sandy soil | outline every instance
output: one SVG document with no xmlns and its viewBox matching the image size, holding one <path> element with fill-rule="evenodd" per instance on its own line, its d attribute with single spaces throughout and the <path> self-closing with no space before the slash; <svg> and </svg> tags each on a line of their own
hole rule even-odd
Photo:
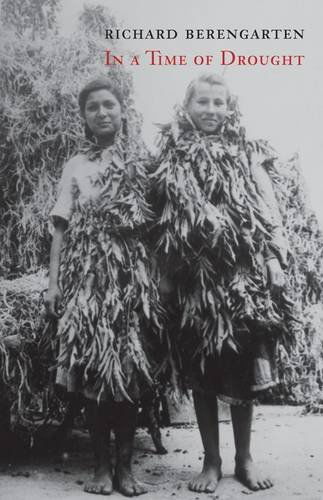
<svg viewBox="0 0 323 500">
<path fill-rule="evenodd" d="M 192 475 L 199 472 L 202 462 L 202 448 L 196 424 L 177 425 L 163 430 L 163 439 L 169 453 L 163 456 L 155 455 L 150 437 L 145 430 L 137 430 L 134 467 L 138 477 L 149 488 L 149 492 L 141 498 L 148 500 L 207 500 L 234 500 L 245 499 L 247 495 L 252 495 L 257 500 L 294 499 L 323 500 L 323 419 L 319 416 L 301 416 L 300 408 L 257 406 L 255 412 L 255 418 L 253 428 L 253 450 L 260 466 L 271 474 L 275 479 L 275 487 L 267 491 L 254 493 L 250 492 L 233 477 L 233 441 L 230 421 L 220 423 L 222 457 L 224 476 L 215 494 L 198 494 L 188 491 L 187 484 Z M 0 500 L 70 500 L 96 498 L 83 492 L 83 483 L 90 477 L 92 462 L 88 438 L 85 433 L 79 433 L 74 436 L 74 448 L 63 461 L 48 458 L 17 465 L 4 466 L 0 471 Z M 115 492 L 110 499 L 125 498 Z"/>
</svg>

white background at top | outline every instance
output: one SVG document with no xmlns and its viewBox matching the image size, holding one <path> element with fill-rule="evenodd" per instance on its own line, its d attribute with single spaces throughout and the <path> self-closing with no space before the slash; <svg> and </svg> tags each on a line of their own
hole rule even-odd
<svg viewBox="0 0 323 500">
<path fill-rule="evenodd" d="M 191 79 L 202 72 L 214 70 L 225 76 L 233 93 L 238 95 L 249 137 L 268 139 L 278 151 L 284 161 L 299 151 L 312 205 L 323 224 L 322 192 L 323 180 L 323 79 L 322 34 L 323 0 L 116 0 L 87 0 L 87 4 L 100 4 L 107 5 L 120 22 L 120 27 L 149 29 L 160 28 L 175 28 L 180 35 L 174 41 L 136 40 L 118 42 L 118 52 L 129 50 L 136 54 L 142 54 L 147 49 L 160 49 L 163 53 L 192 55 L 201 54 L 218 54 L 220 50 L 229 49 L 239 54 L 305 54 L 304 66 L 282 66 L 246 67 L 213 65 L 209 67 L 196 67 L 192 65 L 177 67 L 150 66 L 143 64 L 137 67 L 128 67 L 134 76 L 136 105 L 144 118 L 144 136 L 148 145 L 152 146 L 156 132 L 153 124 L 170 121 L 174 104 L 181 102 L 187 85 Z M 288 28 L 305 29 L 304 40 L 185 40 L 182 34 L 186 28 L 224 28 L 235 29 Z M 82 0 L 63 0 L 63 9 L 61 17 L 61 25 L 66 34 L 72 33 L 79 12 L 83 4 Z M 104 59 L 102 54 L 98 54 L 98 59 Z"/>
</svg>

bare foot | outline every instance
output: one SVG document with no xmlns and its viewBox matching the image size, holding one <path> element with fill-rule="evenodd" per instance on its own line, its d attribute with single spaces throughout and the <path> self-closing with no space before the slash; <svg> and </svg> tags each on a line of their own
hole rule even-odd
<svg viewBox="0 0 323 500">
<path fill-rule="evenodd" d="M 188 486 L 191 491 L 202 493 L 203 492 L 208 493 L 212 493 L 216 490 L 218 483 L 222 476 L 221 465 L 215 466 L 217 465 L 209 465 L 204 463 L 203 469 L 201 473 L 195 478 L 190 481 Z"/>
<path fill-rule="evenodd" d="M 105 495 L 109 495 L 113 492 L 112 473 L 110 467 L 99 467 L 95 472 L 93 479 L 87 483 L 84 488 L 84 491 L 89 493 Z"/>
<path fill-rule="evenodd" d="M 263 489 L 268 489 L 272 487 L 273 483 L 271 479 L 263 475 L 257 468 L 253 463 L 252 459 L 247 459 L 249 460 L 238 462 L 237 460 L 236 463 L 235 474 L 239 481 L 251 490 L 255 491 Z"/>
<path fill-rule="evenodd" d="M 135 479 L 130 468 L 123 466 L 117 466 L 115 473 L 115 485 L 117 490 L 124 495 L 129 497 L 141 495 L 147 493 L 147 489 L 139 482 Z"/>
<path fill-rule="evenodd" d="M 156 454 L 164 455 L 162 454 L 168 454 L 168 450 L 161 444 L 162 445 L 156 446 Z"/>
</svg>

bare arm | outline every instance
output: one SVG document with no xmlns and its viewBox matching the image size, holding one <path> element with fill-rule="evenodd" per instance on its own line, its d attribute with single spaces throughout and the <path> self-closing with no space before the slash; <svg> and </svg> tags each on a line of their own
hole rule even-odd
<svg viewBox="0 0 323 500">
<path fill-rule="evenodd" d="M 272 245 L 273 247 L 271 252 L 269 252 L 269 257 L 277 257 L 282 267 L 286 269 L 287 265 L 288 243 L 285 235 L 284 237 L 282 220 L 277 201 L 274 191 L 271 179 L 263 166 L 259 165 L 254 169 L 254 175 L 256 179 L 258 189 L 270 217 L 273 229 L 272 230 Z"/>
<path fill-rule="evenodd" d="M 51 246 L 50 257 L 49 282 L 49 286 L 44 300 L 46 309 L 50 317 L 59 318 L 58 309 L 63 297 L 59 285 L 59 277 L 60 257 L 64 234 L 67 224 L 65 220 L 59 217 L 57 217 L 55 221 L 55 227 Z"/>
<path fill-rule="evenodd" d="M 252 166 L 253 173 L 262 202 L 262 210 L 271 222 L 273 227 L 272 234 L 272 248 L 267 249 L 266 257 L 269 281 L 272 287 L 281 288 L 284 284 L 285 280 L 285 276 L 282 269 L 287 267 L 288 242 L 283 233 L 282 222 L 278 206 L 271 179 L 265 169 L 261 164 L 254 163 Z"/>
</svg>

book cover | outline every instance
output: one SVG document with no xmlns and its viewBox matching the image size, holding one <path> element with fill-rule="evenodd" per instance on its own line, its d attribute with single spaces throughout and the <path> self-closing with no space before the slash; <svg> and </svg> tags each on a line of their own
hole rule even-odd
<svg viewBox="0 0 323 500">
<path fill-rule="evenodd" d="M 304 408 L 309 413 L 321 413 L 323 377 L 322 236 L 323 211 L 321 200 L 323 149 L 322 132 L 323 98 L 322 81 L 323 71 L 321 22 L 323 7 L 318 0 L 203 0 L 199 3 L 193 0 L 87 0 L 1 0 L 0 64 L 1 107 L 0 128 L 0 413 L 4 429 L 0 436 L 4 452 L 0 491 L 0 498 L 19 499 L 23 496 L 39 498 L 77 498 L 90 474 L 92 459 L 88 451 L 86 434 L 81 424 L 74 439 L 82 451 L 70 449 L 60 454 L 54 469 L 48 457 L 34 461 L 28 457 L 62 420 L 60 404 L 50 393 L 52 359 L 40 357 L 39 352 L 49 354 L 44 339 L 43 295 L 47 286 L 50 243 L 48 215 L 54 203 L 63 165 L 77 151 L 83 132 L 77 101 L 78 92 L 87 80 L 98 74 L 113 74 L 127 99 L 129 120 L 139 130 L 152 156 L 156 154 L 159 125 L 169 123 L 174 118 L 175 106 L 182 106 L 187 85 L 201 74 L 216 73 L 225 79 L 233 95 L 237 97 L 248 139 L 266 141 L 275 151 L 281 175 L 277 196 L 294 258 L 288 272 L 294 300 L 300 304 L 304 328 L 297 339 L 293 357 L 281 350 L 279 359 L 281 386 L 264 402 L 281 406 L 256 406 L 253 439 L 254 452 L 263 467 L 276 477 L 275 489 L 258 493 L 259 498 L 286 498 L 320 499 L 323 493 L 320 483 L 323 458 L 321 442 L 321 419 L 310 415 L 303 419 L 298 417 Z M 148 498 L 163 500 L 176 496 L 184 499 L 208 497 L 205 493 L 189 492 L 186 485 L 202 464 L 203 452 L 192 406 L 186 403 L 178 409 L 168 399 L 168 407 L 173 426 L 161 431 L 169 455 L 157 456 L 149 436 L 139 429 L 135 449 L 135 471 L 149 489 Z M 224 476 L 214 498 L 243 498 L 250 491 L 233 478 L 233 442 L 229 425 L 221 423 Z M 10 455 L 12 432 L 19 441 L 17 455 Z M 222 416 L 227 423 L 230 414 L 225 407 Z"/>
</svg>

